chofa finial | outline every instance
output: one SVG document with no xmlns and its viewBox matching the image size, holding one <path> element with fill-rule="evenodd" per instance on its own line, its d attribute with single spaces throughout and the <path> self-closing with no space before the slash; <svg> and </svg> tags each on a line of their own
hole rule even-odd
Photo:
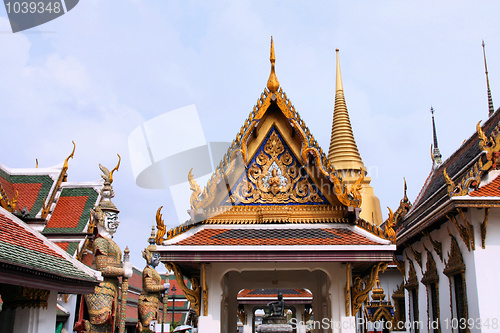
<svg viewBox="0 0 500 333">
<path fill-rule="evenodd" d="M 267 83 L 267 87 L 271 93 L 275 93 L 278 90 L 279 86 L 279 82 L 276 76 L 275 71 L 275 59 L 274 44 L 272 36 L 271 38 L 271 48 L 270 52 L 271 72 Z"/>
</svg>

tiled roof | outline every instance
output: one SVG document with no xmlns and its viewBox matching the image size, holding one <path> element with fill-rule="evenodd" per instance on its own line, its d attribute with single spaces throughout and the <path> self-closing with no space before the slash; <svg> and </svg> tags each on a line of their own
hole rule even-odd
<svg viewBox="0 0 500 333">
<path fill-rule="evenodd" d="M 500 175 L 493 180 L 493 181 L 488 184 L 483 186 L 480 188 L 469 193 L 470 197 L 499 197 L 500 195 Z"/>
<path fill-rule="evenodd" d="M 239 292 L 237 297 L 258 297 L 277 298 L 278 291 L 282 291 L 283 297 L 287 298 L 296 297 L 294 298 L 312 297 L 312 293 L 311 293 L 305 289 L 244 289 Z"/>
<path fill-rule="evenodd" d="M 79 242 L 54 242 L 54 244 L 58 246 L 69 254 L 69 255 L 74 256 L 78 248 Z"/>
<path fill-rule="evenodd" d="M 44 234 L 55 233 L 78 233 L 83 232 L 86 225 L 89 219 L 90 211 L 97 202 L 98 194 L 93 188 L 77 187 L 79 188 L 63 188 L 54 210 L 46 226 L 43 231 Z"/>
<path fill-rule="evenodd" d="M 97 281 L 95 277 L 95 272 L 83 268 L 83 265 L 76 260 L 66 255 L 43 236 L 31 228 L 13 215 L 0 207 L 0 262 L 17 266 L 26 267 L 32 270 L 48 273 L 52 275 L 83 281 Z"/>
<path fill-rule="evenodd" d="M 398 236 L 415 223 L 418 216 L 426 215 L 436 207 L 440 206 L 450 199 L 447 190 L 446 182 L 443 174 L 444 168 L 452 180 L 456 182 L 460 180 L 463 175 L 468 172 L 471 166 L 467 167 L 471 162 L 476 160 L 482 153 L 479 145 L 479 138 L 476 131 L 437 169 L 431 171 L 412 207 L 403 220 L 401 227 L 397 231 Z M 498 109 L 494 115 L 487 119 L 483 125 L 482 129 L 488 138 L 491 134 L 500 121 L 500 113 Z"/>
<path fill-rule="evenodd" d="M 17 211 L 21 211 L 25 206 L 29 212 L 29 217 L 32 218 L 42 209 L 44 200 L 47 198 L 54 181 L 49 175 L 37 174 L 36 175 L 30 174 L 20 175 L 22 174 L 17 174 L 11 175 L 0 168 L 0 183 L 5 191 L 7 196 L 10 201 L 14 198 L 16 191 L 18 192 Z"/>
<path fill-rule="evenodd" d="M 240 246 L 249 245 L 378 245 L 380 244 L 363 236 L 347 228 L 277 228 L 274 229 L 264 228 L 243 228 L 239 229 L 233 228 L 213 228 L 202 229 L 191 236 L 179 241 L 174 245 L 186 245 L 190 246 L 203 245 L 236 245 Z"/>
</svg>

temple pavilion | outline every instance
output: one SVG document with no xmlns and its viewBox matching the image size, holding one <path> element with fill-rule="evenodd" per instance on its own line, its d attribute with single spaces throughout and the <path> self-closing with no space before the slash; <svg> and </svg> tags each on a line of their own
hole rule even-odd
<svg viewBox="0 0 500 333">
<path fill-rule="evenodd" d="M 265 89 L 247 118 L 225 156 L 203 190 L 189 173 L 189 180 L 192 190 L 190 220 L 167 232 L 159 210 L 157 216 L 156 248 L 166 266 L 174 272 L 178 282 L 198 317 L 198 332 L 237 332 L 237 321 L 251 308 L 238 302 L 238 296 L 242 290 L 292 289 L 309 291 L 312 296 L 307 312 L 296 307 L 292 312 L 296 322 L 295 332 L 306 332 L 305 320 L 311 318 L 318 322 L 333 323 L 315 328 L 315 332 L 353 332 L 355 319 L 378 277 L 392 259 L 395 248 L 395 236 L 390 218 L 385 224 L 385 230 L 379 227 L 382 221 L 379 201 L 374 194 L 364 165 L 355 142 L 345 102 L 337 50 L 337 70 L 335 104 L 330 148 L 328 154 L 324 152 L 280 86 L 275 71 L 274 45 L 271 39 L 271 72 Z M 192 283 L 189 289 L 184 283 L 184 276 Z M 244 332 L 252 332 L 252 325 L 248 325 Z"/>
</svg>

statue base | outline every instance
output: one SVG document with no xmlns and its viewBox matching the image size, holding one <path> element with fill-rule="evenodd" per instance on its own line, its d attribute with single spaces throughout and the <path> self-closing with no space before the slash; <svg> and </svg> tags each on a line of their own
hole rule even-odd
<svg viewBox="0 0 500 333">
<path fill-rule="evenodd" d="M 292 333 L 293 329 L 291 325 L 287 323 L 286 317 L 276 316 L 268 316 L 263 318 L 263 322 L 257 329 L 257 333 Z"/>
</svg>

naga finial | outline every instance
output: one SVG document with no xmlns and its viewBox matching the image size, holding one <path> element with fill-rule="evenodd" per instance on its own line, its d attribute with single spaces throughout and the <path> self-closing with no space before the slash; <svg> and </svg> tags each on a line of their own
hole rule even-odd
<svg viewBox="0 0 500 333">
<path fill-rule="evenodd" d="M 161 245 L 164 239 L 164 236 L 166 232 L 166 227 L 162 218 L 161 209 L 164 207 L 162 206 L 157 210 L 156 219 L 157 227 L 158 231 L 156 234 L 155 241 L 157 245 Z M 151 237 L 155 236 L 154 235 L 154 226 L 152 232 Z"/>
<path fill-rule="evenodd" d="M 76 149 L 76 145 L 74 141 L 72 141 L 73 145 L 73 149 L 71 153 L 65 160 L 63 167 L 63 169 L 68 169 L 68 163 L 69 159 L 74 157 L 75 149 Z M 37 164 L 36 164 L 38 168 L 38 161 L 37 159 Z"/>
<path fill-rule="evenodd" d="M 267 87 L 271 93 L 275 93 L 278 90 L 279 86 L 279 82 L 276 76 L 275 71 L 275 59 L 274 44 L 272 36 L 271 38 L 271 48 L 270 52 L 271 72 L 267 83 Z"/>
</svg>

